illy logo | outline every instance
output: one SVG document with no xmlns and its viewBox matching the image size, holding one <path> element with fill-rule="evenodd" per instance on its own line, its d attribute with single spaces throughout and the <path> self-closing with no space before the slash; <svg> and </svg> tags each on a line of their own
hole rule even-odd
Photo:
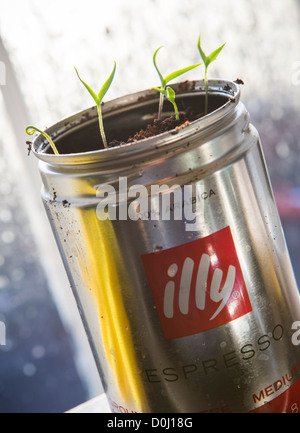
<svg viewBox="0 0 300 433">
<path fill-rule="evenodd" d="M 235 267 L 231 265 L 229 266 L 226 279 L 222 288 L 221 283 L 223 275 L 223 271 L 218 268 L 214 270 L 210 286 L 208 286 L 208 276 L 210 265 L 210 256 L 207 254 L 202 254 L 198 268 L 195 289 L 195 305 L 200 310 L 205 310 L 206 298 L 208 295 L 212 301 L 216 303 L 216 310 L 210 318 L 211 321 L 219 314 L 226 304 L 232 292 L 234 286 L 236 271 Z M 195 263 L 190 257 L 186 258 L 182 267 L 179 289 L 179 309 L 182 314 L 189 314 L 189 307 L 192 282 L 192 278 L 194 273 Z M 166 284 L 164 296 L 164 313 L 166 317 L 171 318 L 174 316 L 174 306 L 175 284 L 173 280 Z M 174 262 L 168 270 L 168 275 L 172 277 L 177 275 L 178 267 Z"/>
<path fill-rule="evenodd" d="M 142 256 L 142 259 L 164 333 L 167 339 L 183 337 L 205 331 L 225 324 L 248 313 L 252 310 L 247 290 L 239 263 L 230 229 L 227 227 L 206 237 L 176 247 Z"/>
</svg>

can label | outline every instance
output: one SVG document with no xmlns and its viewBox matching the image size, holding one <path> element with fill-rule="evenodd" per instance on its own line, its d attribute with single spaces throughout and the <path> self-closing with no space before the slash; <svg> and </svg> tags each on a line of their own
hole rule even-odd
<svg viewBox="0 0 300 433">
<path fill-rule="evenodd" d="M 287 390 L 269 402 L 251 411 L 253 413 L 300 413 L 300 378 L 294 384 L 290 386 Z M 265 389 L 265 393 L 269 392 L 270 393 L 274 392 L 274 389 L 276 389 L 276 386 L 281 386 L 277 383 L 281 382 L 281 380 L 277 380 L 273 385 L 271 385 Z"/>
<path fill-rule="evenodd" d="M 166 339 L 172 339 L 196 334 L 226 324 L 252 311 L 250 300 L 238 258 L 230 227 L 226 227 L 210 235 L 172 248 L 148 254 L 142 255 L 142 259 L 149 284 L 164 333 Z"/>
</svg>

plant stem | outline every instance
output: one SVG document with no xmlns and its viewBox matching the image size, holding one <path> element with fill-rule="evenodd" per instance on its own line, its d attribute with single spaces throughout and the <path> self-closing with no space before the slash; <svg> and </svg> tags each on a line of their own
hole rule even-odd
<svg viewBox="0 0 300 433">
<path fill-rule="evenodd" d="M 59 155 L 59 153 L 56 147 L 56 146 L 50 137 L 47 133 L 43 132 L 42 135 L 44 135 L 46 137 L 50 144 L 54 152 L 54 154 Z"/>
<path fill-rule="evenodd" d="M 178 120 L 179 120 L 179 112 L 176 104 L 173 104 L 173 105 L 175 112 L 175 119 Z"/>
<path fill-rule="evenodd" d="M 97 103 L 98 114 L 99 124 L 100 131 L 103 143 L 105 148 L 107 149 L 108 147 L 106 138 L 104 130 L 102 117 L 101 108 L 101 102 L 99 103 Z"/>
<path fill-rule="evenodd" d="M 179 112 L 176 104 L 174 104 L 175 115 L 175 119 L 178 120 L 179 120 Z"/>
<path fill-rule="evenodd" d="M 56 146 L 50 137 L 47 133 L 33 126 L 28 126 L 26 129 L 26 133 L 29 135 L 33 135 L 35 131 L 36 132 L 37 132 L 44 136 L 48 141 L 51 146 L 54 153 L 54 154 L 59 155 L 59 153 L 56 147 Z"/>
<path fill-rule="evenodd" d="M 206 91 L 205 98 L 205 115 L 207 114 L 208 110 L 208 88 L 207 71 L 207 66 L 205 69 L 205 93 Z"/>
<path fill-rule="evenodd" d="M 159 104 L 158 116 L 158 120 L 161 120 L 162 118 L 163 103 L 164 101 L 164 95 L 161 91 L 160 95 Z"/>
</svg>

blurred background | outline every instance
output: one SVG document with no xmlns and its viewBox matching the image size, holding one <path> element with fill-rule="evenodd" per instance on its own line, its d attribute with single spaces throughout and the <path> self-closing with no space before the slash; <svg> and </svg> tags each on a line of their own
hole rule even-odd
<svg viewBox="0 0 300 433">
<path fill-rule="evenodd" d="M 102 388 L 73 298 L 40 199 L 41 184 L 35 159 L 27 156 L 25 127 L 31 123 L 42 129 L 78 111 L 93 106 L 93 101 L 75 76 L 74 65 L 78 68 L 83 79 L 97 89 L 112 70 L 113 60 L 117 61 L 117 72 L 112 86 L 106 96 L 107 100 L 157 85 L 157 75 L 152 63 L 153 52 L 160 46 L 164 46 L 157 59 L 162 71 L 169 72 L 200 61 L 196 43 L 201 31 L 204 50 L 208 53 L 223 43 L 227 43 L 218 60 L 210 66 L 210 77 L 232 80 L 243 78 L 242 98 L 260 135 L 298 284 L 300 280 L 300 136 L 299 106 L 300 92 L 300 0 L 226 0 L 188 0 L 109 0 L 61 1 L 55 0 L 0 0 L 0 278 L 0 321 L 6 325 L 5 345 L 0 345 L 0 412 L 63 412 L 101 393 Z M 203 69 L 199 68 L 183 78 L 203 79 Z"/>
</svg>

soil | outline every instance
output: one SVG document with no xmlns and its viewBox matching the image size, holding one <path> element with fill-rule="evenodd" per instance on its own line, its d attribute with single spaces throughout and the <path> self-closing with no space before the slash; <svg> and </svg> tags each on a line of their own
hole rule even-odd
<svg viewBox="0 0 300 433">
<path fill-rule="evenodd" d="M 129 137 L 127 141 L 122 141 L 114 140 L 109 143 L 109 147 L 113 147 L 131 143 L 135 142 L 158 135 L 165 132 L 173 130 L 173 134 L 175 134 L 184 127 L 188 126 L 190 122 L 196 120 L 202 116 L 203 114 L 194 115 L 188 112 L 183 112 L 179 113 L 179 118 L 178 120 L 173 116 L 160 120 L 156 119 L 151 123 L 149 123 L 145 129 L 142 129 L 134 134 L 134 135 Z"/>
</svg>

